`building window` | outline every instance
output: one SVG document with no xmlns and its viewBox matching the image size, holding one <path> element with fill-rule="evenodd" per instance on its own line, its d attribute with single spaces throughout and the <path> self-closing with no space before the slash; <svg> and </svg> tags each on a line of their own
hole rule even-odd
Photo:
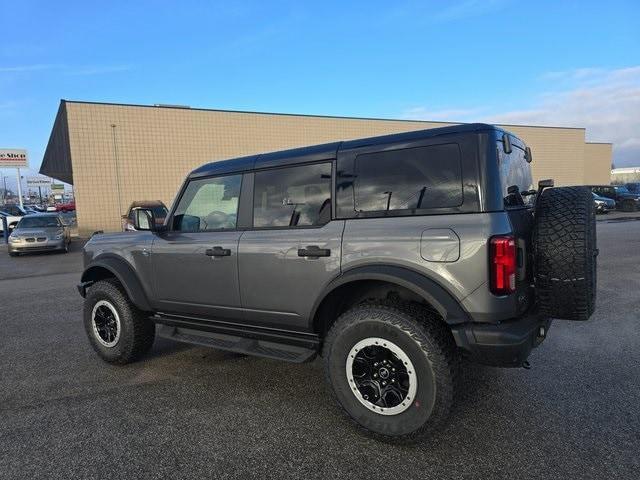
<svg viewBox="0 0 640 480">
<path fill-rule="evenodd" d="M 387 212 L 394 212 L 398 214 L 411 214 L 418 210 L 461 206 L 463 199 L 461 160 L 461 154 L 457 143 L 437 145 L 358 155 L 355 161 L 355 210 L 359 213 L 377 213 L 383 215 Z"/>
<path fill-rule="evenodd" d="M 242 175 L 232 175 L 220 177 L 194 180 L 189 183 L 182 196 L 174 215 L 173 226 L 174 230 L 189 232 L 198 232 L 231 229 L 236 229 L 238 204 L 242 179 Z"/>
<path fill-rule="evenodd" d="M 331 163 L 296 166 L 256 172 L 255 177 L 254 202 L 254 216 L 253 225 L 258 228 L 279 227 L 305 227 L 322 225 L 331 220 Z"/>
</svg>

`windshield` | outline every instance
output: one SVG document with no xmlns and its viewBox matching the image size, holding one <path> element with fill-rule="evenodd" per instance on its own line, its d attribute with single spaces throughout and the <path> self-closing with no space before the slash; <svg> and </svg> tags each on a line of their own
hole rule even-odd
<svg viewBox="0 0 640 480">
<path fill-rule="evenodd" d="M 57 217 L 52 216 L 50 217 L 24 217 L 18 224 L 17 228 L 38 228 L 59 227 L 62 225 Z"/>
<path fill-rule="evenodd" d="M 614 186 L 615 190 L 619 193 L 632 193 L 624 186 Z"/>
</svg>

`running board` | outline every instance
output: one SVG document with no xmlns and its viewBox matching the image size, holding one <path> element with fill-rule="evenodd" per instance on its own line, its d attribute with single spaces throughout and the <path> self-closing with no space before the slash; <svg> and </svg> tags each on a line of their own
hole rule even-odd
<svg viewBox="0 0 640 480">
<path fill-rule="evenodd" d="M 154 315 L 151 319 L 157 323 L 156 333 L 160 337 L 176 341 L 239 353 L 275 359 L 296 363 L 303 363 L 314 358 L 318 350 L 318 341 L 316 335 L 302 334 L 295 332 L 278 333 L 249 329 L 245 332 L 237 332 L 231 333 L 228 324 L 219 325 L 214 322 L 203 325 L 194 325 L 194 319 L 185 319 L 172 316 Z"/>
</svg>

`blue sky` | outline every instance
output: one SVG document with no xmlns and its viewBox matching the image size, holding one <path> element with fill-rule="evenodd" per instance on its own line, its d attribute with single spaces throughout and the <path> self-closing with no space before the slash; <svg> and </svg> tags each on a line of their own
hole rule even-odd
<svg viewBox="0 0 640 480">
<path fill-rule="evenodd" d="M 640 164 L 640 1 L 602 1 L 524 2 L 504 0 L 323 2 L 274 2 L 112 1 L 108 2 L 0 0 L 3 34 L 0 44 L 0 146 L 28 148 L 33 169 L 39 167 L 60 99 L 150 104 L 159 103 L 183 104 L 198 107 L 300 113 L 459 121 L 485 121 L 586 126 L 588 141 L 614 141 L 616 165 Z"/>
</svg>

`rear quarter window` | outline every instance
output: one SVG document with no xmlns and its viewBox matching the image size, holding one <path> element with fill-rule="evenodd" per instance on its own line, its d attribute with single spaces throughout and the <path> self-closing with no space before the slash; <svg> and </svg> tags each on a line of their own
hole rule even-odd
<svg viewBox="0 0 640 480">
<path fill-rule="evenodd" d="M 506 205 L 508 196 L 508 188 L 512 186 L 517 186 L 521 192 L 533 189 L 533 181 L 530 164 L 525 160 L 525 151 L 514 145 L 510 154 L 504 153 L 502 140 L 497 142 L 498 164 L 498 168 L 502 190 L 502 194 Z M 532 195 L 524 198 L 529 201 L 535 197 Z"/>
<path fill-rule="evenodd" d="M 463 203 L 461 152 L 457 143 L 450 143 L 390 151 L 378 152 L 358 155 L 355 160 L 354 204 L 356 213 L 373 215 L 378 214 L 383 215 L 393 212 L 397 214 L 415 214 L 422 210 L 457 207 Z"/>
</svg>

